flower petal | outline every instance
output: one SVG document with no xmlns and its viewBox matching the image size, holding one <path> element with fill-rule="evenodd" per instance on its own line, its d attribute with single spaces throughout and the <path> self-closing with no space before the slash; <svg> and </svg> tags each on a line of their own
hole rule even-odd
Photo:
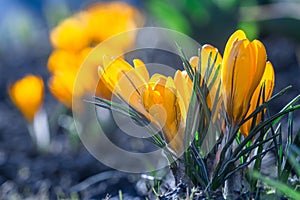
<svg viewBox="0 0 300 200">
<path fill-rule="evenodd" d="M 262 77 L 265 68 L 266 60 L 266 52 L 264 47 L 262 43 L 257 40 L 250 42 L 242 31 L 237 31 L 230 37 L 227 43 L 222 63 L 221 77 L 222 81 L 222 91 L 224 98 L 224 103 L 226 112 L 229 119 L 231 123 L 239 123 L 246 114 L 249 108 L 250 99 L 254 91 L 257 87 Z"/>
<path fill-rule="evenodd" d="M 9 95 L 14 104 L 17 106 L 28 121 L 31 122 L 33 121 L 35 115 L 41 107 L 44 95 L 44 83 L 41 77 L 33 75 L 28 75 L 14 83 L 12 86 L 8 88 Z"/>
<path fill-rule="evenodd" d="M 260 105 L 264 102 L 270 99 L 274 88 L 275 76 L 274 70 L 272 64 L 268 61 L 266 64 L 265 70 L 262 78 L 259 85 L 258 86 L 255 90 L 253 94 L 250 102 L 250 106 L 248 112 L 246 116 L 248 117 L 250 115 L 254 112 L 257 106 L 257 102 L 259 106 Z M 249 119 L 248 121 L 243 124 L 240 128 L 241 133 L 246 137 L 249 133 L 250 132 L 253 119 Z M 256 124 L 258 124 L 261 120 L 261 113 L 258 113 L 256 119 Z M 264 85 L 265 91 L 265 97 L 264 101 L 262 98 L 262 94 L 260 92 L 263 87 Z M 258 99 L 260 99 L 259 103 Z"/>
</svg>

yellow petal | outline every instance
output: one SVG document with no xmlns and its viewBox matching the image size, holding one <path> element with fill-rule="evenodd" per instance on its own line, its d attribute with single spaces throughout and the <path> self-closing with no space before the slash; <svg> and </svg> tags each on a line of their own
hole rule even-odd
<svg viewBox="0 0 300 200">
<path fill-rule="evenodd" d="M 9 86 L 9 93 L 10 97 L 13 102 L 20 110 L 27 120 L 31 122 L 34 118 L 34 116 L 38 111 L 41 107 L 44 95 L 44 84 L 42 78 L 38 76 L 30 75 L 28 75 L 14 83 L 10 88 Z"/>
<path fill-rule="evenodd" d="M 210 45 L 207 45 L 207 44 L 203 46 L 201 52 L 201 70 L 204 77 L 206 70 L 207 72 L 207 68 L 213 67 L 212 72 L 209 77 L 205 77 L 205 81 L 206 81 L 208 85 L 211 81 L 218 66 L 221 65 L 222 61 L 222 58 L 219 52 L 218 53 L 218 49 Z M 218 75 L 217 81 L 220 80 L 220 75 Z M 212 66 L 212 65 L 215 60 L 214 66 Z M 209 60 L 209 58 L 210 54 L 211 56 Z"/>
<path fill-rule="evenodd" d="M 56 48 L 62 49 L 70 51 L 78 51 L 82 49 L 88 45 L 90 41 L 86 27 L 86 25 L 87 25 L 85 21 L 82 17 L 85 13 L 81 13 L 71 18 L 69 18 L 60 23 L 57 27 L 52 30 L 50 34 L 50 40 L 53 46 Z"/>
<path fill-rule="evenodd" d="M 203 77 L 207 85 L 209 85 L 213 78 L 215 74 L 217 68 L 222 62 L 222 58 L 219 52 L 218 53 L 218 49 L 210 45 L 206 44 L 202 46 L 201 53 L 201 67 L 200 71 L 201 79 L 200 84 L 202 87 Z M 193 68 L 195 72 L 196 71 L 198 70 L 198 66 L 199 58 L 200 57 L 194 56 L 190 58 L 190 64 Z M 219 74 L 216 81 L 217 83 L 220 79 L 220 73 Z M 210 70 L 212 66 L 211 74 L 206 74 L 207 71 L 211 71 Z"/>
<path fill-rule="evenodd" d="M 108 2 L 104 3 L 102 2 L 92 5 L 87 11 L 88 15 L 87 19 L 88 27 L 87 29 L 90 37 L 96 42 L 100 42 L 116 34 L 142 26 L 143 22 L 144 22 L 143 17 L 138 10 L 131 6 L 123 2 Z M 123 39 L 119 41 L 119 45 L 125 47 L 133 43 L 135 36 L 131 34 L 127 34 L 129 35 L 124 35 Z"/>
<path fill-rule="evenodd" d="M 222 61 L 222 57 L 218 51 L 218 49 L 210 45 L 204 45 L 202 48 L 201 53 L 201 57 L 202 63 L 201 61 L 201 66 L 204 76 L 207 87 L 209 87 L 212 84 L 212 86 L 206 99 L 209 108 L 212 109 L 213 104 L 216 98 L 217 99 L 221 99 L 219 93 L 217 96 L 217 91 L 219 86 L 221 74 L 220 71 L 216 74 L 214 73 L 217 73 L 217 68 L 221 65 Z M 209 71 L 212 66 L 211 75 L 205 74 L 208 69 Z M 215 75 L 217 75 L 217 76 L 213 83 L 213 85 L 212 82 Z M 213 66 L 213 62 L 215 62 L 214 64 Z M 211 56 L 210 58 L 208 57 Z"/>
<path fill-rule="evenodd" d="M 253 65 L 257 67 L 254 69 L 253 70 L 251 75 L 253 78 L 253 82 L 255 83 L 259 83 L 265 70 L 266 63 L 267 57 L 266 51 L 264 46 L 260 41 L 256 40 L 255 39 L 252 43 L 251 41 L 251 46 L 252 50 L 255 54 L 256 59 L 253 59 L 257 62 Z M 252 87 L 251 90 L 252 92 L 256 87 L 253 89 Z M 256 84 L 253 84 L 253 88 L 254 86 Z"/>
<path fill-rule="evenodd" d="M 96 96 L 109 100 L 113 99 L 112 98 L 112 94 L 111 90 L 107 87 L 104 80 L 102 79 L 104 78 L 100 78 L 97 84 L 97 86 L 95 94 Z"/>
<path fill-rule="evenodd" d="M 76 53 L 64 50 L 54 50 L 49 57 L 48 62 L 48 70 L 50 73 L 54 73 L 54 71 L 59 70 L 64 70 L 70 68 L 78 68 L 77 54 Z"/>
<path fill-rule="evenodd" d="M 195 71 L 198 67 L 199 56 L 198 58 L 198 56 L 194 56 L 190 58 L 189 62 L 190 64 L 194 69 Z"/>
<path fill-rule="evenodd" d="M 208 107 L 211 109 L 215 100 L 219 102 L 218 103 L 217 110 L 215 111 L 213 119 L 216 119 L 216 116 L 218 116 L 219 111 L 221 107 L 222 98 L 221 97 L 221 92 L 217 93 L 220 82 L 221 72 L 216 70 L 219 68 L 222 63 L 222 58 L 219 52 L 218 53 L 218 49 L 210 45 L 207 44 L 202 46 L 201 53 L 201 72 L 200 70 L 201 77 L 200 86 L 202 86 L 204 80 L 207 87 L 211 87 L 206 99 Z M 198 66 L 199 58 L 195 56 L 194 56 L 189 61 L 191 65 L 194 69 L 196 71 L 198 70 Z M 216 79 L 213 79 L 215 76 L 216 75 Z M 209 75 L 208 72 L 212 72 Z"/>
<path fill-rule="evenodd" d="M 231 36 L 226 46 L 225 52 L 223 57 L 221 74 L 222 84 L 222 91 L 224 100 L 224 104 L 227 115 L 231 123 L 239 123 L 246 114 L 249 108 L 250 99 L 254 91 L 257 87 L 262 77 L 265 68 L 266 60 L 266 52 L 263 44 L 256 40 L 252 42 L 245 38 L 244 32 L 238 31 Z"/>
<path fill-rule="evenodd" d="M 133 60 L 134 66 L 136 70 L 135 70 L 141 77 L 142 78 L 147 82 L 149 81 L 149 74 L 145 64 L 140 60 L 139 59 L 135 59 Z"/>
<path fill-rule="evenodd" d="M 103 67 L 98 67 L 98 73 L 100 77 L 99 83 L 101 83 L 102 87 L 107 88 L 113 93 L 130 105 L 138 111 L 145 115 L 147 118 L 151 120 L 148 114 L 142 104 L 142 93 L 147 86 L 147 81 L 149 78 L 147 69 L 143 62 L 138 60 L 134 61 L 135 65 L 135 69 L 131 65 L 121 58 L 115 58 L 104 56 Z M 104 91 L 97 92 L 101 95 L 105 97 Z M 111 98 L 111 94 L 107 93 L 109 94 Z"/>
<path fill-rule="evenodd" d="M 102 77 L 105 82 L 105 83 L 109 89 L 113 92 L 115 90 L 120 79 L 122 77 L 128 72 L 134 68 L 128 63 L 124 60 L 120 58 L 115 58 L 107 56 L 104 56 L 103 59 L 103 63 L 104 67 L 99 67 L 98 70 L 99 76 Z"/>
<path fill-rule="evenodd" d="M 186 120 L 187 114 L 189 106 L 192 93 L 192 83 L 188 76 L 187 75 L 185 71 L 185 73 L 180 71 L 181 70 L 177 70 L 174 77 L 174 83 L 178 92 L 179 103 L 180 102 L 184 103 L 183 104 L 183 106 L 181 106 L 181 114 L 184 119 L 185 122 Z"/>
<path fill-rule="evenodd" d="M 270 99 L 271 96 L 274 88 L 275 80 L 275 74 L 274 69 L 271 62 L 268 61 L 266 64 L 266 66 L 264 74 L 262 80 L 263 81 L 265 82 L 265 101 L 269 99 Z"/>
<path fill-rule="evenodd" d="M 260 99 L 258 106 L 262 104 L 264 102 L 270 99 L 274 88 L 275 76 L 274 70 L 272 64 L 268 61 L 266 64 L 265 70 L 262 78 L 259 85 L 255 90 L 253 94 L 250 102 L 250 106 L 248 112 L 246 116 L 248 117 L 255 110 L 257 106 L 258 101 L 259 97 Z M 240 129 L 241 133 L 246 137 L 249 133 L 250 132 L 253 119 L 250 119 L 241 126 Z M 260 97 L 260 91 L 263 85 L 264 85 L 265 90 L 264 101 L 262 98 L 262 93 Z M 256 118 L 256 124 L 258 124 L 261 120 L 261 113 L 259 113 Z"/>
<path fill-rule="evenodd" d="M 75 79 L 77 74 L 77 71 L 66 70 L 64 71 L 60 71 L 53 74 L 48 83 L 48 86 L 50 91 L 58 100 L 69 108 L 73 107 L 72 106 L 72 100 L 73 88 L 75 83 Z"/>
<path fill-rule="evenodd" d="M 163 75 L 159 74 L 155 73 L 157 74 L 154 74 L 152 75 L 150 81 L 149 79 L 149 84 L 153 86 L 156 84 L 154 83 L 160 82 L 160 84 L 165 85 L 166 81 L 167 81 L 167 77 Z"/>
<path fill-rule="evenodd" d="M 245 34 L 242 30 L 238 30 L 232 34 L 228 40 L 226 44 L 224 54 L 222 55 L 228 55 L 230 50 L 232 49 L 234 44 L 239 41 L 242 40 L 247 39 Z"/>
<path fill-rule="evenodd" d="M 177 96 L 177 93 L 173 79 L 170 77 L 166 78 L 157 74 L 152 78 L 151 78 L 153 82 L 146 89 L 143 93 L 143 104 L 148 112 L 152 115 L 154 119 L 158 121 L 163 130 L 164 137 L 169 144 L 172 150 L 178 153 L 182 150 L 183 144 L 183 134 L 178 135 L 179 133 L 179 128 L 182 123 L 181 113 L 179 104 Z"/>
<path fill-rule="evenodd" d="M 78 62 L 80 67 L 82 64 L 83 64 L 90 54 L 93 49 L 94 48 L 88 47 L 83 48 L 85 49 L 80 50 L 78 57 Z M 89 61 L 91 58 L 92 57 L 89 57 Z M 97 62 L 98 64 L 98 60 L 97 58 Z"/>
</svg>

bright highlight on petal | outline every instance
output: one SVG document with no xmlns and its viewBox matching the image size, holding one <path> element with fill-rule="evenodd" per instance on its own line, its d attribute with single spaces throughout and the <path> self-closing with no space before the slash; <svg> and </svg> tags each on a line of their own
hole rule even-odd
<svg viewBox="0 0 300 200">
<path fill-rule="evenodd" d="M 8 91 L 10 97 L 13 102 L 19 109 L 27 120 L 30 122 L 34 121 L 33 120 L 35 115 L 41 107 L 43 101 L 44 95 L 44 83 L 41 77 L 33 75 L 28 75 L 14 83 L 13 85 L 9 87 Z"/>
</svg>

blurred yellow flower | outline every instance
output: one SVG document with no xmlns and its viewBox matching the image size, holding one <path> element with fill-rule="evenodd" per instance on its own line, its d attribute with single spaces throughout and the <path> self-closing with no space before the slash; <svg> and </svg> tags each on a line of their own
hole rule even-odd
<svg viewBox="0 0 300 200">
<path fill-rule="evenodd" d="M 144 18 L 138 10 L 131 6 L 123 2 L 115 2 L 105 3 L 101 2 L 93 5 L 87 11 L 88 15 L 87 16 L 87 23 L 88 25 L 87 30 L 90 35 L 91 39 L 97 43 L 102 41 L 116 34 L 133 29 L 141 26 L 144 22 Z M 132 43 L 132 35 L 128 35 L 128 38 L 123 40 L 120 45 L 125 47 Z"/>
<path fill-rule="evenodd" d="M 13 85 L 9 87 L 8 91 L 11 99 L 13 103 L 17 106 L 24 116 L 29 122 L 33 121 L 35 115 L 41 107 L 43 101 L 44 95 L 44 83 L 41 77 L 33 75 L 28 75 L 14 83 Z"/>
<path fill-rule="evenodd" d="M 64 70 L 55 72 L 51 77 L 48 83 L 48 86 L 51 93 L 61 102 L 69 108 L 73 107 L 72 106 L 72 99 L 73 89 L 77 72 L 77 70 L 67 69 L 69 70 Z"/>
<path fill-rule="evenodd" d="M 78 52 L 74 52 L 63 50 L 55 50 L 50 56 L 48 60 L 48 70 L 52 75 L 48 83 L 49 88 L 51 93 L 61 102 L 68 107 L 71 108 L 72 103 L 72 99 L 73 89 L 77 73 L 81 64 L 84 60 L 86 56 L 91 50 L 91 48 L 86 48 Z"/>
<path fill-rule="evenodd" d="M 49 86 L 50 90 L 56 98 L 67 106 L 71 107 L 73 88 L 75 84 L 75 79 L 81 65 L 87 56 L 91 51 L 95 45 L 112 36 L 119 33 L 142 26 L 144 19 L 137 9 L 127 4 L 120 2 L 106 2 L 104 3 L 98 3 L 85 10 L 66 19 L 51 31 L 50 36 L 51 43 L 55 49 L 49 57 L 48 64 L 48 69 L 52 76 L 49 82 Z M 99 80 L 98 85 L 95 79 L 96 77 L 90 77 L 90 83 L 89 83 L 81 89 L 88 89 L 92 90 L 97 88 L 95 93 L 103 97 L 109 98 L 111 94 L 105 84 L 102 84 L 103 80 Z M 118 42 L 118 47 L 123 50 L 131 45 L 134 41 L 135 36 L 127 34 L 129 35 L 121 39 L 123 40 Z M 97 67 L 100 63 L 89 63 L 96 73 Z M 79 91 L 75 93 L 79 96 Z M 91 86 L 94 82 L 95 86 Z"/>
<path fill-rule="evenodd" d="M 255 90 L 251 99 L 250 103 L 250 107 L 246 116 L 247 117 L 255 110 L 257 106 L 259 106 L 266 101 L 269 100 L 272 94 L 274 87 L 275 77 L 274 70 L 272 64 L 268 61 L 266 64 L 265 70 L 262 78 L 259 85 L 258 86 Z M 249 133 L 251 129 L 253 118 L 251 118 L 251 119 L 244 123 L 240 128 L 241 133 L 246 137 Z M 257 124 L 261 121 L 262 113 L 258 113 L 256 119 L 256 124 Z M 262 94 L 263 93 L 259 93 L 264 86 L 264 100 Z"/>
<path fill-rule="evenodd" d="M 61 49 L 69 51 L 78 51 L 88 46 L 91 41 L 87 28 L 87 24 L 85 15 L 87 14 L 83 12 L 76 15 L 65 20 L 52 30 L 50 34 L 50 41 L 54 48 Z"/>
<path fill-rule="evenodd" d="M 184 119 L 181 112 L 186 109 L 180 97 L 179 92 L 176 88 L 173 79 L 159 74 L 154 74 L 149 80 L 149 73 L 144 63 L 140 60 L 136 59 L 133 62 L 135 67 L 133 67 L 121 58 L 111 59 L 106 57 L 103 67 L 99 67 L 99 76 L 103 78 L 104 83 L 111 91 L 115 95 L 122 99 L 135 109 L 144 115 L 152 122 L 162 128 L 163 134 L 171 149 L 177 153 L 181 153 L 183 149 L 183 135 L 185 124 Z"/>
<path fill-rule="evenodd" d="M 222 92 L 225 110 L 226 112 L 228 121 L 230 124 L 237 125 L 245 116 L 249 108 L 250 100 L 254 92 L 261 80 L 263 74 L 265 70 L 266 61 L 267 57 L 265 47 L 260 41 L 256 40 L 250 42 L 243 31 L 238 30 L 230 37 L 226 45 L 222 63 L 221 74 L 222 88 Z"/>
<path fill-rule="evenodd" d="M 74 69 L 78 69 L 80 66 L 81 58 L 79 61 L 78 57 L 78 53 L 75 53 L 75 52 L 58 49 L 52 52 L 48 59 L 48 71 L 51 73 L 55 73 L 55 71 L 59 71 L 66 70 L 70 68 Z"/>
</svg>

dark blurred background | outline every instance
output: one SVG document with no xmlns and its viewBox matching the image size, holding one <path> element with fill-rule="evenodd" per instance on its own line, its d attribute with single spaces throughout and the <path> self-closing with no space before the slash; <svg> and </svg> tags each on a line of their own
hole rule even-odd
<svg viewBox="0 0 300 200">
<path fill-rule="evenodd" d="M 47 59 L 52 50 L 49 40 L 49 31 L 63 19 L 97 1 L 93 0 L 43 0 L 0 0 L 0 6 L 0 199 L 12 198 L 21 199 L 28 197 L 34 197 L 38 199 L 62 197 L 69 197 L 76 194 L 80 198 L 98 197 L 102 198 L 108 193 L 116 196 L 121 189 L 128 197 L 144 196 L 135 188 L 138 177 L 119 172 L 99 180 L 104 181 L 79 190 L 69 190 L 74 186 L 92 176 L 109 170 L 90 155 L 81 144 L 78 138 L 67 131 L 61 126 L 57 132 L 51 133 L 52 141 L 50 152 L 44 153 L 37 152 L 33 145 L 27 130 L 25 122 L 21 115 L 11 102 L 7 94 L 7 85 L 29 73 L 41 75 L 46 83 L 50 75 L 47 70 Z M 272 112 L 278 111 L 295 96 L 300 93 L 300 70 L 299 66 L 300 46 L 300 1 L 295 0 L 167 0 L 127 0 L 126 2 L 140 9 L 146 17 L 146 26 L 161 26 L 183 32 L 202 44 L 208 43 L 218 47 L 222 53 L 228 38 L 236 29 L 243 29 L 250 39 L 259 38 L 267 48 L 268 58 L 274 65 L 276 76 L 275 93 L 289 84 L 293 87 L 284 98 L 273 105 Z M 46 88 L 44 106 L 49 115 L 53 115 L 54 109 L 60 106 Z M 296 130 L 300 128 L 300 117 L 298 112 L 294 114 Z M 65 115 L 71 116 L 70 110 Z"/>
</svg>

